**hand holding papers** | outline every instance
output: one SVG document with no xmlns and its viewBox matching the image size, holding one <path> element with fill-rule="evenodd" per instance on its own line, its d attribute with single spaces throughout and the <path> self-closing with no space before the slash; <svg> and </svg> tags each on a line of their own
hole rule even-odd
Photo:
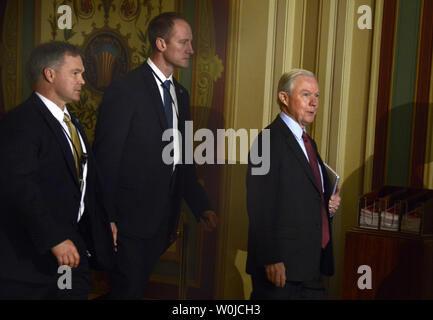
<svg viewBox="0 0 433 320">
<path fill-rule="evenodd" d="M 324 165 L 326 169 L 328 175 L 332 186 L 332 195 L 335 194 L 338 184 L 340 178 L 339 176 L 328 164 L 324 163 Z"/>
</svg>

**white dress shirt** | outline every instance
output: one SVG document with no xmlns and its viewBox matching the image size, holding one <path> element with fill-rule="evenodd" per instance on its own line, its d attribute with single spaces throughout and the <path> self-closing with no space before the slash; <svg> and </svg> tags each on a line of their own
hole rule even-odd
<svg viewBox="0 0 433 320">
<path fill-rule="evenodd" d="M 70 115 L 65 105 L 65 108 L 63 112 L 55 103 L 43 96 L 39 93 L 35 92 L 45 105 L 50 112 L 57 120 L 63 128 L 64 133 L 69 144 L 71 149 L 71 152 L 74 153 L 74 149 L 70 135 L 69 129 L 64 121 L 64 114 L 67 114 L 70 118 Z M 86 189 L 86 182 L 88 166 L 87 162 L 86 162 L 83 169 L 83 180 L 81 188 L 82 188 L 81 195 L 80 206 L 77 219 L 77 223 L 80 220 L 84 212 L 85 207 L 84 200 L 85 193 Z M 77 128 L 77 131 L 80 141 L 83 154 L 87 152 L 84 142 Z"/>
<path fill-rule="evenodd" d="M 170 75 L 167 79 L 165 76 L 160 70 L 153 62 L 149 57 L 147 60 L 148 64 L 152 69 L 155 72 L 154 77 L 156 83 L 158 87 L 160 92 L 161 98 L 164 105 L 164 89 L 161 84 L 161 80 L 163 84 L 167 80 L 171 81 L 170 89 L 170 93 L 173 100 L 172 106 L 173 122 L 173 130 L 174 156 L 173 171 L 175 167 L 180 161 L 179 142 L 180 140 L 178 128 L 178 105 L 176 93 L 173 80 L 173 75 Z M 158 76 L 160 80 L 156 77 Z"/>
</svg>

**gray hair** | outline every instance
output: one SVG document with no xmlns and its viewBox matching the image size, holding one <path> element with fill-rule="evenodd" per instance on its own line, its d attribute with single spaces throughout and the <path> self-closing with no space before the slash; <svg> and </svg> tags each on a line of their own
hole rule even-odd
<svg viewBox="0 0 433 320">
<path fill-rule="evenodd" d="M 295 79 L 299 76 L 306 76 L 311 77 L 317 80 L 317 79 L 314 73 L 310 71 L 303 69 L 293 69 L 287 73 L 284 73 L 281 77 L 278 84 L 277 95 L 277 102 L 280 106 L 281 108 L 282 104 L 279 98 L 279 94 L 281 91 L 286 92 L 290 95 L 292 94 Z"/>
<path fill-rule="evenodd" d="M 50 67 L 56 69 L 60 68 L 64 61 L 64 58 L 66 54 L 70 55 L 74 57 L 81 56 L 79 49 L 75 46 L 65 42 L 55 41 L 44 43 L 39 45 L 32 51 L 26 66 L 27 75 L 31 85 L 32 85 L 39 81 L 40 78 L 43 73 L 45 68 Z"/>
</svg>

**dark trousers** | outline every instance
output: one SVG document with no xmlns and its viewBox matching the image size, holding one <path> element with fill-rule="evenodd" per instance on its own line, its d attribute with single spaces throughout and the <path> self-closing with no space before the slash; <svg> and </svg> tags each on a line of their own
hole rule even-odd
<svg viewBox="0 0 433 320">
<path fill-rule="evenodd" d="M 90 280 L 90 276 L 87 257 L 80 254 L 80 263 L 78 267 L 71 270 L 71 288 L 59 289 L 58 282 L 64 283 L 62 280 L 65 274 L 64 272 L 53 276 L 53 280 L 48 283 L 41 284 L 25 282 L 11 279 L 0 279 L 0 300 L 87 300 L 91 287 Z"/>
<path fill-rule="evenodd" d="M 326 299 L 325 287 L 319 277 L 317 279 L 309 281 L 287 281 L 285 287 L 277 287 L 263 276 L 252 275 L 253 290 L 251 296 L 251 300 L 322 300 Z"/>
<path fill-rule="evenodd" d="M 42 283 L 38 283 L 39 279 L 35 278 L 34 283 L 12 279 L 6 279 L 0 278 L 0 300 L 87 300 L 91 287 L 89 263 L 87 253 L 87 248 L 84 239 L 81 222 L 75 226 L 75 231 L 71 235 L 71 240 L 78 250 L 80 257 L 80 262 L 77 268 L 71 269 L 71 288 L 60 289 L 65 286 L 59 286 L 59 281 L 61 285 L 67 282 L 64 281 L 66 272 L 61 270 L 61 273 L 58 273 L 58 268 L 57 261 L 52 253 L 47 253 L 46 258 L 46 263 L 47 269 L 43 272 L 53 280 Z M 42 273 L 35 272 L 34 277 L 38 277 Z"/>
<path fill-rule="evenodd" d="M 150 277 L 159 258 L 167 247 L 169 235 L 168 231 L 168 227 L 165 223 L 151 239 L 142 239 L 129 237 L 123 234 L 119 231 L 117 239 L 117 252 L 115 255 L 115 265 L 114 269 L 111 273 L 110 278 L 111 291 L 107 298 L 119 300 L 134 300 L 141 299 L 143 296 Z"/>
</svg>

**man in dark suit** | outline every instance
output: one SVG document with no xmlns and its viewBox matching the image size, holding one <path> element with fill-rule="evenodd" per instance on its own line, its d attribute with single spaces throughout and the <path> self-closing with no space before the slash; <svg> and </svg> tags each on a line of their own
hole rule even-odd
<svg viewBox="0 0 433 320">
<path fill-rule="evenodd" d="M 90 287 L 89 257 L 96 258 L 100 265 L 109 266 L 110 256 L 114 251 L 108 219 L 95 215 L 95 169 L 94 160 L 85 134 L 79 121 L 67 111 L 66 103 L 79 100 L 84 81 L 82 76 L 84 68 L 80 54 L 76 47 L 62 42 L 51 42 L 40 45 L 32 51 L 27 68 L 34 91 L 29 99 L 7 114 L 0 122 L 0 218 L 0 299 L 87 299 Z M 67 266 L 73 269 L 62 268 L 58 266 Z"/>
<path fill-rule="evenodd" d="M 187 68 L 192 54 L 192 31 L 187 22 L 176 13 L 164 13 L 154 18 L 149 24 L 148 35 L 152 50 L 151 56 L 141 66 L 110 86 L 105 92 L 104 97 L 99 109 L 99 116 L 96 128 L 94 149 L 96 160 L 101 172 L 101 192 L 104 205 L 109 214 L 115 243 L 117 248 L 115 269 L 111 278 L 111 299 L 141 299 L 152 271 L 161 254 L 165 251 L 173 240 L 177 229 L 181 200 L 184 198 L 198 221 L 202 221 L 206 229 L 216 228 L 216 216 L 212 209 L 203 187 L 199 184 L 193 164 L 182 163 L 182 154 L 184 154 L 185 121 L 190 120 L 189 96 L 187 90 L 179 84 L 172 75 L 176 67 Z M 174 134 L 169 141 L 164 141 L 163 134 L 168 129 L 180 132 L 180 136 Z"/>
<path fill-rule="evenodd" d="M 252 299 L 312 299 L 325 297 L 323 285 L 320 278 L 321 274 L 333 275 L 333 263 L 332 240 L 330 232 L 330 216 L 336 212 L 340 204 L 339 190 L 331 196 L 332 186 L 314 142 L 306 133 L 306 126 L 312 123 L 318 108 L 319 87 L 314 74 L 308 71 L 296 69 L 282 76 L 278 86 L 278 102 L 282 111 L 266 129 L 266 133 L 262 132 L 251 149 L 247 177 L 247 206 L 249 218 L 249 227 L 247 271 L 252 277 L 253 286 Z M 270 164 L 269 171 L 263 175 L 254 174 L 255 164 L 253 156 L 269 151 Z"/>
</svg>

